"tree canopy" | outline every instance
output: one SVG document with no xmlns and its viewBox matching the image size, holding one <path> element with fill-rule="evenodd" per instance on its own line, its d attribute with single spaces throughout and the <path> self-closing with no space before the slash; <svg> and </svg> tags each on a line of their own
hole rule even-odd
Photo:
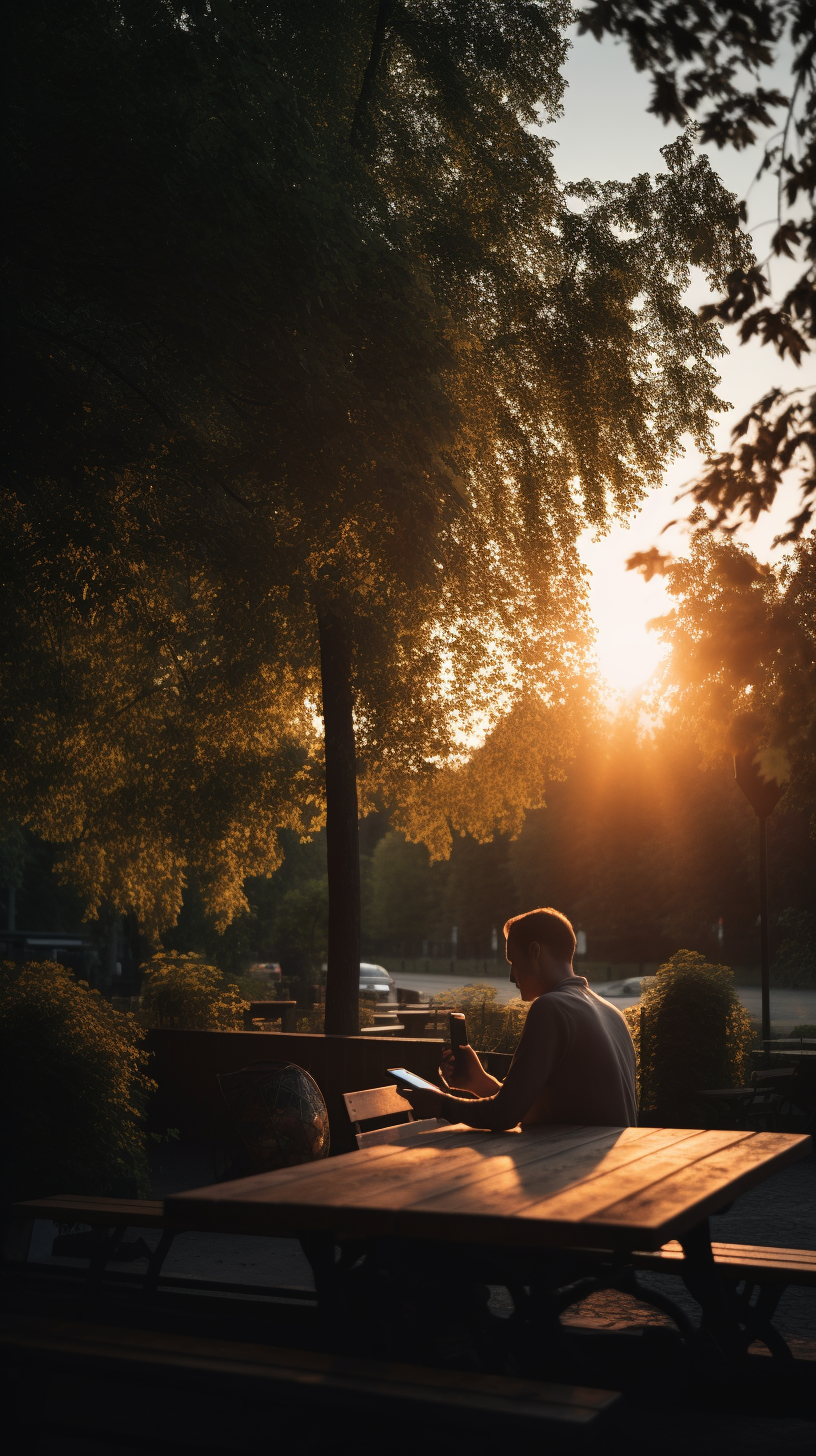
<svg viewBox="0 0 816 1456">
<path fill-rule="evenodd" d="M 693 264 L 718 288 L 752 260 L 736 206 L 686 132 L 664 149 L 664 174 L 563 188 L 536 123 L 559 109 L 568 7 L 549 3 L 251 4 L 198 7 L 84 0 L 69 12 L 52 3 L 15 15 L 9 304 L 19 362 L 7 401 L 11 492 L 4 507 L 8 634 L 3 666 L 4 788 L 12 814 L 65 845 L 63 865 L 92 901 L 134 906 L 157 929 L 178 911 L 186 865 L 197 867 L 204 896 L 225 922 L 243 905 L 242 877 L 276 867 L 281 824 L 307 834 L 328 810 L 330 879 L 329 962 L 346 999 L 326 1023 L 353 1030 L 359 936 L 356 814 L 382 792 L 401 808 L 403 828 L 445 854 L 452 829 L 515 829 L 571 749 L 566 705 L 580 672 L 588 624 L 577 534 L 632 510 L 689 433 L 704 447 L 714 411 L 720 320 L 699 317 L 682 302 Z"/>
<path fill-rule="evenodd" d="M 799 364 L 809 352 L 816 330 L 816 21 L 814 0 L 629 0 L 594 0 L 580 15 L 579 27 L 599 39 L 608 34 L 625 39 L 635 68 L 650 71 L 654 82 L 650 110 L 666 123 L 684 124 L 689 114 L 700 114 L 700 140 L 741 149 L 752 146 L 767 127 L 776 127 L 765 145 L 757 176 L 770 171 L 777 179 L 777 217 L 767 257 L 753 265 L 735 267 L 726 279 L 725 297 L 703 308 L 702 315 L 736 325 L 741 343 L 756 337 Z M 711 509 L 714 528 L 747 516 L 754 521 L 771 507 L 785 473 L 798 471 L 803 505 L 780 540 L 797 541 L 813 518 L 816 487 L 816 394 L 807 387 L 790 391 L 772 388 L 733 426 L 733 447 L 709 459 L 690 491 L 695 502 Z M 771 299 L 770 262 L 779 259 L 799 260 L 805 267 L 777 301 Z M 786 92 L 768 82 L 767 69 L 788 53 L 791 57 L 791 81 Z"/>
<path fill-rule="evenodd" d="M 706 759 L 754 750 L 764 779 L 788 785 L 788 801 L 808 810 L 816 827 L 816 617 L 816 540 L 812 534 L 798 543 L 792 553 L 775 569 L 760 563 L 750 551 L 730 540 L 720 541 L 703 527 L 693 535 L 689 557 L 667 566 L 667 588 L 675 603 L 671 612 L 654 623 L 671 647 L 663 681 L 668 697 L 693 729 Z"/>
</svg>

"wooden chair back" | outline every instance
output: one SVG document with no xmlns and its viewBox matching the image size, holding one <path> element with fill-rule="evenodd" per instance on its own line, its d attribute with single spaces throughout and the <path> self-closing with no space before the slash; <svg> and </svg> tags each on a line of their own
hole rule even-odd
<svg viewBox="0 0 816 1456">
<path fill-rule="evenodd" d="M 344 1104 L 354 1128 L 358 1148 L 390 1143 L 411 1141 L 419 1134 L 433 1130 L 444 1124 L 438 1119 L 424 1119 L 416 1121 L 410 1104 L 393 1085 L 343 1094 Z M 362 1124 L 390 1116 L 403 1119 L 395 1124 L 365 1131 Z"/>
</svg>

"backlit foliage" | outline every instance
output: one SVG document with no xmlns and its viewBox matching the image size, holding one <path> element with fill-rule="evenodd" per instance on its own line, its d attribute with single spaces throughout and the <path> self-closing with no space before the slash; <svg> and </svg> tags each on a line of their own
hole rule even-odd
<svg viewBox="0 0 816 1456">
<path fill-rule="evenodd" d="M 13 81 L 13 236 L 8 274 L 19 364 L 8 399 L 14 498 L 3 517 L 6 642 L 2 666 L 2 787 L 10 813 L 64 847 L 62 869 L 90 902 L 134 909 L 153 934 L 177 916 L 187 865 L 221 925 L 244 907 L 243 877 L 275 871 L 280 826 L 306 834 L 324 817 L 317 610 L 341 616 L 350 647 L 361 812 L 386 796 L 406 833 L 446 855 L 452 830 L 514 832 L 571 753 L 588 631 L 585 579 L 575 544 L 582 529 L 631 512 L 689 433 L 704 447 L 714 411 L 720 322 L 701 319 L 683 302 L 693 264 L 717 287 L 752 258 L 733 199 L 685 133 L 664 149 L 665 171 L 628 182 L 561 186 L 538 121 L 558 115 L 569 8 L 559 0 L 450 6 L 431 0 L 386 5 L 222 4 L 191 9 L 85 0 L 66 15 L 53 3 L 22 31 Z"/>
<path fill-rule="evenodd" d="M 205 964 L 201 956 L 194 954 L 174 954 L 159 953 L 142 965 L 144 984 L 141 1001 L 142 1016 L 148 1026 L 159 1028 L 243 1030 L 243 1012 L 249 1011 L 249 1002 L 242 999 L 238 985 L 226 985 L 217 967 Z"/>
<path fill-rule="evenodd" d="M 66 1193 L 102 1195 L 149 1190 L 143 1117 L 146 1095 L 154 1085 L 145 1075 L 146 1056 L 139 1046 L 144 1034 L 131 1014 L 119 1012 L 56 961 L 5 963 L 0 968 L 0 1052 L 5 1134 L 2 1160 L 3 1201 Z"/>
<path fill-rule="evenodd" d="M 812 912 L 799 912 L 788 910 L 780 918 L 780 929 L 783 937 L 774 961 L 775 980 L 794 987 L 816 987 L 816 915 Z M 812 1030 L 807 1032 L 799 1031 L 799 1035 L 815 1035 Z"/>
<path fill-rule="evenodd" d="M 639 1112 L 643 1123 L 673 1126 L 704 1127 L 711 1124 L 712 1105 L 698 1095 L 701 1091 L 743 1086 L 747 1072 L 747 1053 L 754 1036 L 750 1020 L 738 997 L 730 969 L 706 962 L 704 955 L 683 949 L 675 953 L 643 986 L 641 1005 L 626 1013 L 638 1056 Z"/>
<path fill-rule="evenodd" d="M 654 85 L 649 110 L 667 124 L 682 124 L 691 112 L 701 116 L 701 140 L 740 150 L 754 145 L 763 131 L 772 127 L 755 180 L 769 171 L 776 178 L 777 213 L 767 255 L 758 265 L 735 267 L 725 280 L 724 297 L 700 310 L 703 318 L 718 318 L 736 327 L 741 343 L 756 338 L 801 365 L 808 358 L 816 331 L 816 15 L 813 0 L 699 0 L 679 4 L 674 0 L 595 0 L 580 14 L 579 27 L 600 39 L 606 33 L 626 40 L 635 68 L 650 71 Z M 748 517 L 753 520 L 772 506 L 784 472 L 798 466 L 803 503 L 781 540 L 798 541 L 813 517 L 816 491 L 816 454 L 813 431 L 816 397 L 810 382 L 805 390 L 770 390 L 734 428 L 734 448 L 710 459 L 688 491 L 696 502 L 712 508 L 711 527 Z M 771 287 L 780 257 L 805 264 L 803 270 L 774 300 Z M 780 91 L 780 61 L 791 66 L 789 83 Z"/>
<path fill-rule="evenodd" d="M 469 1044 L 478 1052 L 493 1051 L 508 1053 L 514 1052 L 520 1041 L 530 1004 L 515 1000 L 501 1004 L 496 1003 L 497 992 L 494 986 L 476 983 L 438 993 L 431 998 L 430 1004 L 435 1007 L 464 1011 L 466 1015 Z"/>
<path fill-rule="evenodd" d="M 709 762 L 724 752 L 733 753 L 754 747 L 761 753 L 763 773 L 781 783 L 790 780 L 789 801 L 816 810 L 816 536 L 804 538 L 778 569 L 763 565 L 749 551 L 728 540 L 720 542 L 701 529 L 692 539 L 689 558 L 664 565 L 668 590 L 676 604 L 671 612 L 654 624 L 671 647 L 664 678 L 680 717 L 691 725 Z"/>
</svg>

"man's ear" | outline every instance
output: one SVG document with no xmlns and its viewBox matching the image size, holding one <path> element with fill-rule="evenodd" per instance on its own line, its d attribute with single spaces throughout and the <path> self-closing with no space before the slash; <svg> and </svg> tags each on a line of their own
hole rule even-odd
<svg viewBox="0 0 816 1456">
<path fill-rule="evenodd" d="M 533 941 L 528 945 L 526 953 L 531 960 L 538 963 L 541 957 L 541 948 L 538 942 Z"/>
</svg>

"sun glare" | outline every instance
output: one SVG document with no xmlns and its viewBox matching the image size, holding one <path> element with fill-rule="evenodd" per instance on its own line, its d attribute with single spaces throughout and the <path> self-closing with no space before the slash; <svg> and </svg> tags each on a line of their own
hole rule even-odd
<svg viewBox="0 0 816 1456">
<path fill-rule="evenodd" d="M 647 629 L 646 623 L 670 609 L 670 601 L 662 578 L 656 577 L 646 584 L 640 574 L 625 571 L 625 557 L 637 548 L 628 534 L 616 528 L 599 543 L 586 538 L 582 544 L 582 556 L 592 574 L 590 582 L 590 608 L 596 631 L 595 656 L 599 671 L 613 696 L 630 696 L 650 680 L 660 665 L 665 649 L 656 633 Z"/>
</svg>

